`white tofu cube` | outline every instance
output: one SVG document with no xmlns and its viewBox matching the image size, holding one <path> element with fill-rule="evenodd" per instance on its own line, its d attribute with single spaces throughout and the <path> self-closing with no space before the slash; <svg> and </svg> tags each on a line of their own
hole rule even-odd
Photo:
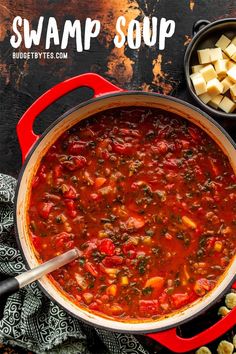
<svg viewBox="0 0 236 354">
<path fill-rule="evenodd" d="M 203 50 L 198 50 L 197 52 L 200 65 L 201 64 L 207 64 L 211 62 L 210 53 L 210 49 L 201 49 Z"/>
<path fill-rule="evenodd" d="M 236 96 L 236 84 L 234 84 L 234 85 L 230 87 L 230 91 L 233 96 Z"/>
<path fill-rule="evenodd" d="M 197 73 L 194 73 L 190 75 L 190 78 L 193 82 L 193 79 L 198 77 L 202 77 L 202 76 L 199 72 L 195 72 Z"/>
<path fill-rule="evenodd" d="M 220 103 L 223 98 L 223 95 L 218 95 L 214 97 L 214 99 L 213 97 L 209 103 L 209 105 L 215 109 L 218 109 Z"/>
<path fill-rule="evenodd" d="M 227 92 L 234 83 L 230 80 L 228 76 L 224 78 L 221 82 L 223 85 L 223 92 L 222 92 L 223 94 Z"/>
<path fill-rule="evenodd" d="M 205 93 L 204 93 L 200 95 L 199 96 L 199 97 L 203 103 L 207 104 L 212 98 L 212 96 L 210 96 L 207 92 Z"/>
<path fill-rule="evenodd" d="M 204 66 L 201 70 L 200 68 L 200 72 L 207 83 L 209 81 L 212 79 L 217 77 L 217 74 L 212 64 L 211 64 Z"/>
<path fill-rule="evenodd" d="M 200 69 L 201 69 L 205 66 L 203 65 L 195 65 L 193 66 L 192 67 L 192 73 L 196 73 L 200 71 Z"/>
<path fill-rule="evenodd" d="M 193 79 L 192 77 L 192 81 L 196 94 L 199 95 L 200 95 L 206 92 L 207 90 L 206 82 L 205 81 L 202 75 L 201 75 L 197 73 L 197 74 Z M 193 75 L 195 75 L 194 73 Z"/>
<path fill-rule="evenodd" d="M 236 46 L 236 35 L 231 42 L 233 44 Z"/>
<path fill-rule="evenodd" d="M 234 66 L 230 68 L 227 72 L 227 74 L 231 81 L 232 80 L 235 84 L 236 82 L 236 66 Z"/>
<path fill-rule="evenodd" d="M 229 59 L 229 58 L 223 51 L 222 54 L 223 59 Z"/>
<path fill-rule="evenodd" d="M 230 87 L 230 91 L 231 97 L 234 102 L 236 101 L 236 84 L 234 84 L 234 85 Z"/>
<path fill-rule="evenodd" d="M 236 63 L 234 61 L 230 60 L 228 60 L 227 66 L 228 70 L 232 68 L 234 66 L 236 66 Z"/>
<path fill-rule="evenodd" d="M 210 50 L 210 56 L 211 62 L 213 62 L 217 60 L 223 59 L 222 52 L 221 48 L 213 48 L 211 49 Z"/>
<path fill-rule="evenodd" d="M 227 65 L 228 61 L 227 59 L 220 59 L 222 60 L 217 60 L 214 64 L 215 70 L 220 79 L 226 76 L 228 69 Z"/>
<path fill-rule="evenodd" d="M 219 105 L 219 108 L 223 110 L 224 112 L 228 113 L 232 113 L 234 111 L 235 107 L 235 103 L 227 97 L 225 96 L 221 101 Z"/>
<path fill-rule="evenodd" d="M 233 44 L 231 44 L 224 50 L 227 55 L 231 58 L 236 52 L 236 46 Z"/>
<path fill-rule="evenodd" d="M 216 43 L 215 46 L 221 48 L 223 50 L 229 45 L 231 41 L 227 36 L 223 35 L 222 35 Z"/>
<path fill-rule="evenodd" d="M 213 97 L 222 93 L 224 88 L 222 83 L 216 78 L 213 79 L 207 82 L 207 90 L 208 94 L 212 96 Z"/>
<path fill-rule="evenodd" d="M 231 57 L 231 58 L 235 63 L 236 61 L 236 51 Z"/>
</svg>

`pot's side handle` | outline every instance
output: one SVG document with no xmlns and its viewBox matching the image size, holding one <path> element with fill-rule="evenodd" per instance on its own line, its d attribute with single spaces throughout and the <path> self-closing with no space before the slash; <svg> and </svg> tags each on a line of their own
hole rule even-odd
<svg viewBox="0 0 236 354">
<path fill-rule="evenodd" d="M 192 35 L 195 36 L 199 30 L 206 26 L 207 25 L 211 23 L 209 20 L 201 19 L 199 20 L 197 20 L 193 25 L 192 31 Z"/>
<path fill-rule="evenodd" d="M 27 155 L 34 144 L 39 138 L 39 135 L 36 135 L 33 130 L 33 124 L 38 115 L 54 102 L 66 94 L 80 87 L 88 87 L 94 90 L 94 97 L 97 97 L 107 93 L 123 91 L 123 90 L 114 85 L 102 77 L 96 74 L 92 73 L 87 73 L 89 74 L 84 74 L 73 77 L 58 84 L 52 88 L 47 91 L 34 102 L 23 115 L 19 121 L 17 125 L 17 134 L 21 149 L 22 153 L 22 161 L 23 163 Z"/>
<path fill-rule="evenodd" d="M 212 326 L 204 331 L 190 338 L 183 338 L 178 335 L 176 331 L 176 328 L 164 331 L 159 333 L 148 334 L 146 335 L 158 342 L 172 351 L 179 353 L 184 353 L 193 350 L 206 344 L 216 339 L 221 336 L 235 325 L 236 317 L 236 307 L 225 316 Z"/>
</svg>

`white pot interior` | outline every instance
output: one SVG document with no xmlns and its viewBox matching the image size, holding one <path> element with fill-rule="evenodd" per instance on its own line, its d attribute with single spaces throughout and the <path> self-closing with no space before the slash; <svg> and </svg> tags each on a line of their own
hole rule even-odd
<svg viewBox="0 0 236 354">
<path fill-rule="evenodd" d="M 22 250 L 24 254 L 29 267 L 32 268 L 38 265 L 38 261 L 34 253 L 28 233 L 27 210 L 29 199 L 29 192 L 32 179 L 42 157 L 50 146 L 55 142 L 62 132 L 68 129 L 79 121 L 88 117 L 100 111 L 115 107 L 128 106 L 145 106 L 155 108 L 160 108 L 177 114 L 182 117 L 191 121 L 200 127 L 208 133 L 222 149 L 228 157 L 236 174 L 236 159 L 235 148 L 224 133 L 213 123 L 207 119 L 197 110 L 178 101 L 172 100 L 168 97 L 152 94 L 138 93 L 134 93 L 103 96 L 103 99 L 91 100 L 85 105 L 75 110 L 67 115 L 52 129 L 47 134 L 39 143 L 31 155 L 23 172 L 19 186 L 16 209 L 18 235 Z M 39 281 L 42 287 L 50 297 L 74 316 L 79 318 L 96 326 L 102 326 L 117 331 L 124 331 L 136 333 L 152 332 L 175 326 L 183 322 L 202 311 L 221 295 L 224 290 L 229 286 L 236 274 L 236 262 L 235 257 L 219 281 L 216 287 L 202 299 L 200 299 L 179 311 L 163 317 L 155 321 L 131 322 L 130 323 L 118 321 L 96 315 L 77 306 L 61 293 L 46 275 Z"/>
</svg>

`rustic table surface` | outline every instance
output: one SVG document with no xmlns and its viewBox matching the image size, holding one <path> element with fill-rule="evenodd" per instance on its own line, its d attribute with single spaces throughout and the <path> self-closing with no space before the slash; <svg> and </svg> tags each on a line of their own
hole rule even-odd
<svg viewBox="0 0 236 354">
<path fill-rule="evenodd" d="M 76 75 L 87 72 L 95 72 L 100 74 L 122 88 L 157 92 L 175 96 L 195 104 L 187 92 L 183 68 L 183 58 L 186 47 L 191 40 L 193 23 L 200 19 L 214 20 L 227 17 L 236 17 L 236 5 L 235 0 L 210 0 L 206 1 L 192 0 L 98 0 L 88 2 L 84 0 L 67 2 L 63 0 L 45 0 L 41 1 L 25 0 L 18 1 L 2 0 L 0 6 L 0 155 L 0 172 L 17 177 L 21 166 L 21 155 L 16 135 L 15 127 L 23 112 L 45 91 L 61 81 Z M 57 19 L 58 27 L 62 27 L 66 19 L 73 20 L 77 18 L 83 21 L 87 17 L 99 19 L 102 25 L 102 30 L 98 38 L 93 40 L 90 51 L 77 53 L 74 40 L 70 40 L 67 50 L 68 58 L 55 60 L 49 59 L 12 59 L 13 49 L 10 45 L 10 37 L 12 33 L 12 19 L 18 15 L 27 19 L 36 27 L 39 16 L 44 16 L 46 21 L 51 15 Z M 176 31 L 172 39 L 167 40 L 165 51 L 159 51 L 158 46 L 152 47 L 143 46 L 138 50 L 132 50 L 127 47 L 119 49 L 114 47 L 115 24 L 117 17 L 123 15 L 129 20 L 135 18 L 142 20 L 142 16 L 154 16 L 176 20 Z M 59 100 L 41 114 L 35 125 L 35 130 L 40 133 L 59 116 L 70 108 L 91 97 L 91 91 L 87 89 L 78 89 Z M 203 328 L 209 326 L 214 320 L 216 311 L 212 310 L 193 323 L 183 326 L 181 331 L 185 336 L 190 336 Z M 153 353 L 169 353 L 166 349 L 153 342 L 142 337 L 145 346 Z M 231 135 L 236 139 L 236 124 L 231 121 L 221 122 Z M 0 353 L 25 353 L 21 350 L 8 348 L 1 346 Z M 37 47 L 30 50 L 44 51 L 45 42 L 42 35 L 42 43 Z M 57 51 L 55 47 L 50 49 Z M 232 333 L 228 333 L 229 339 Z"/>
</svg>

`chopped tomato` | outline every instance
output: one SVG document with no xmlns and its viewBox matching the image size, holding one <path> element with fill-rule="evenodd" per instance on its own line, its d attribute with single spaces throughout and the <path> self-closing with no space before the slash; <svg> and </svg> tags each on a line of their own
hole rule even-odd
<svg viewBox="0 0 236 354">
<path fill-rule="evenodd" d="M 33 179 L 32 183 L 32 187 L 35 188 L 38 186 L 40 181 L 39 176 L 35 176 Z"/>
<path fill-rule="evenodd" d="M 205 295 L 205 293 L 211 289 L 211 283 L 208 279 L 202 278 L 200 279 L 199 279 L 195 282 L 194 289 L 195 293 L 199 296 L 201 296 Z"/>
<path fill-rule="evenodd" d="M 70 143 L 69 144 L 67 150 L 69 154 L 74 155 L 78 155 L 80 154 L 85 150 L 86 146 L 86 142 L 82 141 L 75 141 Z"/>
<path fill-rule="evenodd" d="M 188 304 L 189 300 L 189 295 L 186 293 L 176 293 L 171 296 L 173 303 L 175 307 L 175 308 L 179 308 L 187 304 Z"/>
<path fill-rule="evenodd" d="M 75 188 L 71 186 L 70 187 L 69 185 L 68 190 L 66 190 L 63 194 L 65 198 L 70 199 L 76 199 L 77 197 L 77 193 Z"/>
<path fill-rule="evenodd" d="M 71 156 L 70 159 L 63 161 L 62 163 L 65 168 L 71 171 L 74 171 L 81 168 L 85 166 L 87 162 L 85 157 L 81 156 Z"/>
<path fill-rule="evenodd" d="M 98 275 L 98 272 L 93 264 L 89 262 L 86 262 L 85 265 L 85 269 L 89 272 L 95 277 L 99 276 Z"/>
<path fill-rule="evenodd" d="M 101 239 L 99 246 L 98 244 L 98 248 L 100 252 L 110 256 L 113 256 L 115 250 L 115 246 L 111 239 L 107 238 L 106 238 L 102 240 Z"/>
<path fill-rule="evenodd" d="M 139 310 L 141 314 L 149 315 L 153 315 L 158 313 L 159 309 L 159 304 L 158 300 L 139 300 Z"/>
<path fill-rule="evenodd" d="M 189 126 L 188 131 L 191 137 L 194 141 L 198 142 L 200 139 L 199 131 L 196 131 L 198 130 L 194 127 L 190 127 Z"/>
<path fill-rule="evenodd" d="M 129 229 L 138 229 L 142 228 L 145 224 L 145 220 L 141 216 L 139 217 L 129 217 L 129 218 L 126 223 L 126 227 Z"/>
<path fill-rule="evenodd" d="M 133 149 L 131 144 L 129 143 L 123 143 L 123 144 L 116 142 L 114 142 L 112 146 L 114 151 L 115 152 L 119 154 L 128 155 L 132 154 Z"/>
<path fill-rule="evenodd" d="M 55 166 L 53 171 L 54 173 L 54 177 L 57 178 L 61 177 L 62 173 L 62 166 L 58 164 L 58 165 Z"/>
<path fill-rule="evenodd" d="M 111 267 L 115 267 L 122 264 L 124 260 L 124 258 L 120 256 L 114 255 L 110 257 L 105 257 L 102 262 L 104 266 L 109 268 Z"/>
<path fill-rule="evenodd" d="M 51 211 L 54 204 L 50 202 L 39 202 L 38 205 L 38 213 L 42 218 L 47 219 L 48 219 L 50 212 Z"/>
<path fill-rule="evenodd" d="M 71 240 L 71 234 L 70 234 L 66 232 L 62 232 L 54 236 L 55 242 L 56 247 L 59 247 L 60 248 L 64 246 L 64 244 Z"/>
<path fill-rule="evenodd" d="M 42 242 L 43 241 L 42 238 L 33 234 L 31 234 L 33 244 L 36 250 L 39 251 L 41 250 Z"/>
</svg>

